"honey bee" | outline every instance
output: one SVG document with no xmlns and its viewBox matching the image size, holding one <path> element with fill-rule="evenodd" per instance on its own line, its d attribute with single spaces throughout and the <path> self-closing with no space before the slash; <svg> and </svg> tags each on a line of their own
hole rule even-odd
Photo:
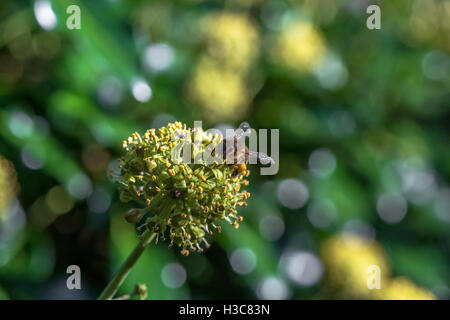
<svg viewBox="0 0 450 320">
<path fill-rule="evenodd" d="M 240 139 L 251 134 L 251 130 L 250 126 L 246 121 L 240 124 L 235 135 L 232 137 L 224 139 L 223 144 L 223 159 L 226 160 L 228 155 L 233 155 L 233 163 L 229 165 L 234 165 L 235 169 L 232 175 L 233 178 L 247 169 L 247 164 L 249 163 L 250 157 L 254 157 L 259 159 L 263 164 L 272 163 L 275 161 L 266 154 L 249 150 L 245 143 L 240 143 Z"/>
</svg>

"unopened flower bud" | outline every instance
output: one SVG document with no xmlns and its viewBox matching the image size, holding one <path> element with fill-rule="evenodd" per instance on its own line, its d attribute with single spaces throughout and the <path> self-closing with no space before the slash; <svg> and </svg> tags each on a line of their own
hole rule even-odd
<svg viewBox="0 0 450 320">
<path fill-rule="evenodd" d="M 132 223 L 134 224 L 139 222 L 142 218 L 145 212 L 141 209 L 133 208 L 127 211 L 125 215 L 125 220 L 130 223 Z"/>
</svg>

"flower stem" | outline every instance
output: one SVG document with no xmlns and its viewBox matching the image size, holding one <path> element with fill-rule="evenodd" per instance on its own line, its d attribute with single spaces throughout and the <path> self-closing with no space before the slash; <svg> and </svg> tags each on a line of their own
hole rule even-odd
<svg viewBox="0 0 450 320">
<path fill-rule="evenodd" d="M 145 249 L 151 242 L 156 235 L 157 234 L 146 230 L 142 235 L 142 237 L 140 241 L 132 252 L 102 292 L 98 298 L 98 300 L 108 300 L 112 299 L 126 278 L 136 262 L 139 258 Z"/>
</svg>

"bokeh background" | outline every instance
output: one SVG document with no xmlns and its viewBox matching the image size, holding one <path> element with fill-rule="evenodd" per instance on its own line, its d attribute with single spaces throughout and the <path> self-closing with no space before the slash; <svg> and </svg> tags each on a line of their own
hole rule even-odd
<svg viewBox="0 0 450 320">
<path fill-rule="evenodd" d="M 351 1 L 231 0 L 135 1 L 1 0 L 0 11 L 0 299 L 94 299 L 137 242 L 135 229 L 122 218 L 129 205 L 120 203 L 116 187 L 106 176 L 120 152 L 121 141 L 131 134 L 179 120 L 192 127 L 194 120 L 203 120 L 204 127 L 235 127 L 246 120 L 255 128 L 280 128 L 280 170 L 276 176 L 260 176 L 254 167 L 251 177 L 249 206 L 240 210 L 245 219 L 238 231 L 227 225 L 205 253 L 184 257 L 161 242 L 147 249 L 119 292 L 128 294 L 137 282 L 148 285 L 148 299 L 207 299 L 230 298 L 284 299 L 450 299 L 450 151 L 449 147 L 450 29 L 450 0 Z M 368 30 L 366 8 L 375 2 L 381 7 L 382 30 Z M 381 267 L 382 290 L 368 290 L 366 269 L 372 264 Z M 81 7 L 81 30 L 68 30 L 66 8 L 73 3 Z M 82 277 L 82 290 L 67 290 L 68 265 L 79 265 Z"/>
</svg>

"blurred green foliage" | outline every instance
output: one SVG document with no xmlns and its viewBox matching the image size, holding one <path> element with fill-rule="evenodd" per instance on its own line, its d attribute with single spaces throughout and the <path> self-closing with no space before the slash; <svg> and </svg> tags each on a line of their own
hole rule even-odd
<svg viewBox="0 0 450 320">
<path fill-rule="evenodd" d="M 394 276 L 404 276 L 442 299 L 450 298 L 450 150 L 449 146 L 450 56 L 450 0 L 377 1 L 381 9 L 381 30 L 368 30 L 366 7 L 375 1 L 178 0 L 170 1 L 75 1 L 81 9 L 81 30 L 66 28 L 68 0 L 6 1 L 0 2 L 0 155 L 13 162 L 22 192 L 0 215 L 0 299 L 94 299 L 137 242 L 135 230 L 122 217 L 129 206 L 119 202 L 116 188 L 106 175 L 119 154 L 121 142 L 131 134 L 179 120 L 193 126 L 193 120 L 202 119 L 205 128 L 216 126 L 236 126 L 245 119 L 255 128 L 280 128 L 280 169 L 276 176 L 260 176 L 258 167 L 252 168 L 249 206 L 240 210 L 245 219 L 238 231 L 227 225 L 204 254 L 185 257 L 161 244 L 151 246 L 140 259 L 119 293 L 129 294 L 138 282 L 148 285 L 148 299 L 211 298 L 284 298 L 299 299 L 340 298 L 344 293 L 331 290 L 330 279 L 324 277 L 322 268 L 333 270 L 333 264 L 323 265 L 319 249 L 326 238 L 343 231 L 374 239 L 385 249 Z M 82 269 L 82 291 L 66 289 L 66 268 L 74 263 Z"/>
</svg>

